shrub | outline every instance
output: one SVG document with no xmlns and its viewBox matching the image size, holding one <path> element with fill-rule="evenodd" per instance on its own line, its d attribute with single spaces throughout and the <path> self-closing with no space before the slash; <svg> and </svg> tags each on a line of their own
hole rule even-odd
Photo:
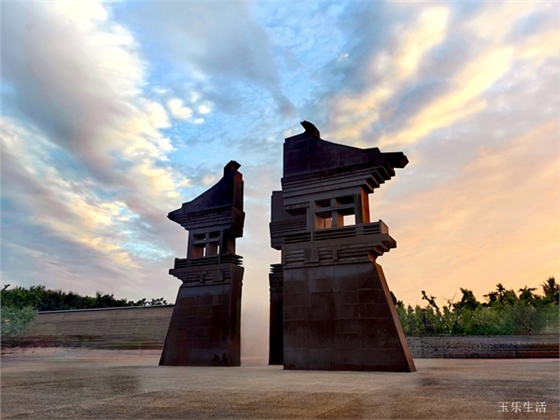
<svg viewBox="0 0 560 420">
<path fill-rule="evenodd" d="M 21 337 L 31 321 L 35 319 L 37 315 L 37 311 L 30 306 L 19 308 L 11 306 L 2 306 L 1 311 L 1 327 L 0 332 L 3 344 L 8 341 L 16 343 Z"/>
<path fill-rule="evenodd" d="M 485 296 L 487 301 L 483 303 L 478 302 L 470 290 L 461 288 L 462 298 L 459 302 L 454 303 L 450 302 L 441 310 L 437 304 L 434 296 L 429 296 L 422 290 L 422 299 L 428 301 L 427 305 L 423 308 L 418 305 L 414 308 L 409 305 L 406 311 L 401 301 L 397 306 L 397 310 L 405 335 L 451 334 L 464 335 L 517 335 L 536 334 L 548 331 L 553 332 L 558 330 L 560 322 L 559 301 L 560 285 L 556 284 L 555 279 L 551 277 L 541 285 L 543 290 L 543 296 L 532 293 L 537 289 L 525 287 L 519 290 L 519 296 L 512 290 L 507 290 L 502 284 L 498 284 L 495 290 Z"/>
</svg>

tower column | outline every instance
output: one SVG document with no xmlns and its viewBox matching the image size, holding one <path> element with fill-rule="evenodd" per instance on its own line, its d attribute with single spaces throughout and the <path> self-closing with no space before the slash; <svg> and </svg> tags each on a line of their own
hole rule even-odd
<svg viewBox="0 0 560 420">
<path fill-rule="evenodd" d="M 285 140 L 282 191 L 273 192 L 272 221 L 270 225 L 272 246 L 282 252 L 283 358 L 284 369 L 365 370 L 415 372 L 415 367 L 381 267 L 375 262 L 377 258 L 396 246 L 396 242 L 389 234 L 387 226 L 381 221 L 371 223 L 368 194 L 395 175 L 394 168 L 403 168 L 409 162 L 403 153 L 381 153 L 378 148 L 360 149 L 321 140 L 319 131 L 313 124 L 303 121 L 305 132 Z M 280 302 L 272 288 L 273 274 L 271 274 L 271 315 L 270 360 L 280 360 L 276 356 L 278 337 L 276 325 Z M 355 216 L 355 225 L 344 226 L 344 216 Z M 301 213 L 302 203 L 309 203 L 306 214 Z"/>
<path fill-rule="evenodd" d="M 175 259 L 175 267 L 168 272 L 182 281 L 170 322 L 159 364 L 164 365 L 235 366 L 240 366 L 240 335 L 241 293 L 244 270 L 241 264 L 242 257 L 235 254 L 235 239 L 241 237 L 244 222 L 243 201 L 243 185 L 242 176 L 237 170 L 240 165 L 233 160 L 225 166 L 223 179 L 203 194 L 191 201 L 183 204 L 181 208 L 170 213 L 167 217 L 189 231 L 187 259 Z"/>
</svg>

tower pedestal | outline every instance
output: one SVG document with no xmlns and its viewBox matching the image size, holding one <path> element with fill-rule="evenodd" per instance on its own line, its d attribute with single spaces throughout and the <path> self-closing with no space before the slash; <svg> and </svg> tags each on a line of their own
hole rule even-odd
<svg viewBox="0 0 560 420">
<path fill-rule="evenodd" d="M 190 273 L 198 276 L 201 280 L 192 283 L 186 282 L 180 287 L 159 365 L 221 366 L 240 366 L 240 314 L 242 281 L 244 269 L 233 264 L 220 264 L 210 267 L 201 267 Z"/>
<path fill-rule="evenodd" d="M 411 372 L 416 370 L 385 280 L 381 266 L 373 262 L 358 263 L 284 269 L 284 369 L 385 371 Z"/>
<path fill-rule="evenodd" d="M 270 329 L 269 334 L 269 365 L 283 365 L 283 315 L 284 311 L 283 296 L 283 274 L 281 264 L 275 264 L 271 266 L 271 273 L 269 274 L 270 292 L 270 316 L 269 325 Z"/>
</svg>

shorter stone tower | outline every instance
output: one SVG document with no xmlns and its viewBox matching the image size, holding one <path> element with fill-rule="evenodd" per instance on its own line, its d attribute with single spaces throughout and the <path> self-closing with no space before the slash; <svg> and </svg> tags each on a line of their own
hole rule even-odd
<svg viewBox="0 0 560 420">
<path fill-rule="evenodd" d="M 240 166 L 237 162 L 231 161 L 225 166 L 222 179 L 210 189 L 191 201 L 183 204 L 181 208 L 169 213 L 168 218 L 189 230 L 187 259 L 175 259 L 175 267 L 168 272 L 182 281 L 178 294 L 159 365 L 240 366 L 240 325 L 242 281 L 244 270 L 241 266 L 242 257 L 235 254 L 235 239 L 242 236 L 245 214 L 243 210 L 243 185 L 242 174 L 237 170 Z"/>
</svg>

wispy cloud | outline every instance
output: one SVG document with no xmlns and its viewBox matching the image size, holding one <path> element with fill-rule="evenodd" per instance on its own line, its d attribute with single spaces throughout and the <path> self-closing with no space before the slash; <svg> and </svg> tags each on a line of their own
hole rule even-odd
<svg viewBox="0 0 560 420">
<path fill-rule="evenodd" d="M 434 47 L 443 41 L 447 32 L 449 16 L 449 11 L 446 7 L 439 6 L 427 8 L 421 12 L 415 22 L 394 36 L 394 41 L 376 53 L 369 61 L 362 74 L 365 86 L 357 92 L 334 96 L 331 100 L 332 108 L 331 130 L 335 138 L 348 142 L 361 142 L 365 131 L 380 119 L 384 103 L 414 79 L 424 56 Z"/>
<path fill-rule="evenodd" d="M 152 27 L 154 20 L 166 23 L 159 26 L 157 31 L 150 32 L 151 40 L 157 42 L 163 56 L 183 65 L 183 69 L 191 73 L 194 78 L 207 81 L 211 78 L 231 79 L 260 84 L 268 90 L 282 114 L 290 115 L 294 110 L 290 100 L 283 94 L 279 84 L 279 76 L 268 34 L 254 19 L 248 3 L 242 2 L 199 3 L 185 2 L 168 2 L 166 3 L 147 3 L 131 9 L 131 13 L 128 18 L 132 25 L 140 31 L 146 31 Z"/>
<path fill-rule="evenodd" d="M 171 125 L 163 106 L 142 96 L 143 64 L 135 50 L 135 42 L 125 29 L 110 21 L 103 5 L 90 3 L 83 9 L 75 10 L 74 4 L 36 5 L 11 3 L 7 7 L 3 24 L 3 35 L 9 48 L 2 49 L 6 82 L 18 89 L 5 97 L 8 113 L 3 124 L 3 171 L 12 180 L 19 179 L 19 186 L 5 184 L 2 196 L 24 210 L 24 214 L 59 238 L 91 250 L 97 258 L 104 254 L 106 266 L 117 266 L 133 272 L 140 268 L 134 257 L 156 244 L 165 252 L 151 253 L 152 257 L 171 256 L 171 251 L 155 233 L 171 231 L 164 220 L 166 212 L 179 195 L 178 190 L 189 181 L 171 168 L 167 155 L 175 149 L 161 131 Z M 143 238 L 137 226 L 142 223 L 156 231 Z M 126 245 L 135 242 L 135 248 Z"/>
</svg>

